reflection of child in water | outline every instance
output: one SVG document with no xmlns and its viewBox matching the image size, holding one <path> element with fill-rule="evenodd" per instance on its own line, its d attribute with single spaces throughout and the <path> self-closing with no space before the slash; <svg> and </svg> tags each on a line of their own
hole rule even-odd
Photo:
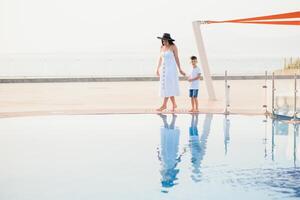
<svg viewBox="0 0 300 200">
<path fill-rule="evenodd" d="M 210 132 L 210 128 L 211 122 L 213 115 L 211 114 L 206 114 L 205 116 L 202 133 L 200 138 L 199 139 L 197 126 L 198 124 L 198 114 L 193 114 L 192 117 L 190 130 L 190 134 L 189 146 L 191 150 L 191 154 L 192 172 L 191 178 L 196 182 L 202 181 L 201 180 L 201 164 L 206 152 L 207 140 Z"/>
<path fill-rule="evenodd" d="M 178 155 L 178 151 L 179 141 L 180 132 L 179 128 L 175 126 L 175 124 L 177 116 L 173 114 L 172 116 L 172 120 L 170 124 L 168 124 L 167 120 L 167 116 L 162 114 L 159 114 L 159 115 L 163 121 L 164 126 L 162 126 L 160 130 L 161 132 L 161 150 L 160 152 L 158 148 L 158 158 L 161 162 L 162 168 L 160 172 L 162 177 L 161 180 L 162 187 L 167 188 L 168 188 L 172 187 L 178 183 L 174 183 L 177 179 L 177 175 L 179 171 L 180 170 L 176 168 L 178 163 L 182 160 L 181 159 L 182 153 L 179 157 Z M 168 191 L 163 191 L 166 192 Z"/>
<path fill-rule="evenodd" d="M 196 182 L 200 181 L 200 174 L 201 154 L 202 152 L 200 143 L 199 139 L 198 130 L 197 125 L 198 127 L 198 114 L 192 114 L 191 127 L 190 125 L 189 132 L 190 141 L 189 139 L 189 145 L 191 153 L 191 161 L 193 169 L 192 168 L 192 173 L 191 178 Z"/>
</svg>

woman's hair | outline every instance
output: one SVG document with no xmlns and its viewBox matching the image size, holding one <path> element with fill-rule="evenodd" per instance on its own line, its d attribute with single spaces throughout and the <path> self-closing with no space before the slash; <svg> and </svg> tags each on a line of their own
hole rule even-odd
<svg viewBox="0 0 300 200">
<path fill-rule="evenodd" d="M 168 40 L 168 41 L 170 45 L 174 45 L 174 42 L 172 40 Z M 162 44 L 162 46 L 164 46 L 163 41 L 164 40 L 161 40 Z"/>
</svg>

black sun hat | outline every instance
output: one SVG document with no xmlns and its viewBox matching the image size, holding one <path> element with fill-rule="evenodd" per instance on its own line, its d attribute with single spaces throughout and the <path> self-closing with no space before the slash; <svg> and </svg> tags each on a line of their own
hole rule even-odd
<svg viewBox="0 0 300 200">
<path fill-rule="evenodd" d="M 170 34 L 168 33 L 164 33 L 162 37 L 157 37 L 158 39 L 162 39 L 163 41 L 163 39 L 171 41 L 175 41 L 176 40 L 172 39 Z"/>
</svg>

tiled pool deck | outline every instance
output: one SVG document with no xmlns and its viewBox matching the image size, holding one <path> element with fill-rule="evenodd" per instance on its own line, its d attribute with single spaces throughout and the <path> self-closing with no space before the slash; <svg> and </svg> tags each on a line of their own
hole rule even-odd
<svg viewBox="0 0 300 200">
<path fill-rule="evenodd" d="M 162 101 L 158 94 L 159 82 L 155 81 L 118 81 L 114 82 L 86 82 L 42 83 L 0 83 L 0 116 L 5 117 L 35 115 L 64 114 L 94 114 L 149 113 L 156 113 L 155 109 L 159 107 Z M 269 112 L 271 109 L 271 80 L 268 80 L 267 98 L 265 98 L 265 92 L 262 87 L 266 81 L 263 80 L 229 80 L 230 90 L 230 104 L 229 111 L 233 114 L 264 114 L 266 110 L 262 107 L 266 100 Z M 214 84 L 217 100 L 215 101 L 209 101 L 205 87 L 205 83 L 201 80 L 201 87 L 199 95 L 199 101 L 200 113 L 224 113 L 224 80 L 214 80 Z M 176 98 L 178 106 L 177 113 L 187 113 L 190 107 L 190 101 L 188 95 L 188 81 L 180 81 L 181 96 Z M 292 79 L 281 79 L 276 81 L 276 86 L 282 88 L 291 95 L 293 95 L 293 85 L 294 83 Z"/>
</svg>

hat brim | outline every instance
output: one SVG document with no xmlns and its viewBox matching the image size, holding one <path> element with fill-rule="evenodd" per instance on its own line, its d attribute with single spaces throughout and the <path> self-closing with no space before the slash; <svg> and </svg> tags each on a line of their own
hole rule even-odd
<svg viewBox="0 0 300 200">
<path fill-rule="evenodd" d="M 170 41 L 175 41 L 175 40 L 171 38 L 157 37 L 159 39 L 163 40 L 164 39 Z"/>
</svg>

